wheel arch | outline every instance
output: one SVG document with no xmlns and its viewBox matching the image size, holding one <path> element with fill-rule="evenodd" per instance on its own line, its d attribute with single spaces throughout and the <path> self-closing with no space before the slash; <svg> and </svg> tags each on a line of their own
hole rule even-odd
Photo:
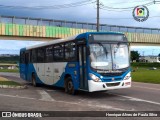
<svg viewBox="0 0 160 120">
<path fill-rule="evenodd" d="M 71 78 L 73 83 L 72 75 L 69 74 L 65 74 L 64 77 L 64 86 L 68 78 Z"/>
</svg>

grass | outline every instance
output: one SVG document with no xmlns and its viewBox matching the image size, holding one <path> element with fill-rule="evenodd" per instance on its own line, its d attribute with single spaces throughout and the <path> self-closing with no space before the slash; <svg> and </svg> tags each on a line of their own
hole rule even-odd
<svg viewBox="0 0 160 120">
<path fill-rule="evenodd" d="M 19 69 L 0 69 L 0 72 L 7 72 L 18 73 L 19 71 Z"/>
<path fill-rule="evenodd" d="M 20 84 L 16 82 L 9 80 L 3 77 L 0 77 L 0 85 L 8 85 L 19 86 Z"/>
<path fill-rule="evenodd" d="M 0 66 L 9 66 L 14 65 L 12 66 L 17 66 L 17 64 L 9 63 L 0 63 Z"/>
<path fill-rule="evenodd" d="M 136 82 L 140 82 L 151 83 L 160 84 L 160 69 L 154 70 L 149 70 L 149 67 L 138 67 L 138 70 L 137 67 L 132 67 L 132 70 L 135 70 L 135 72 L 132 72 L 132 80 Z"/>
<path fill-rule="evenodd" d="M 0 85 L 11 85 L 16 86 L 20 86 L 20 84 L 16 82 L 12 81 L 0 81 Z"/>
</svg>

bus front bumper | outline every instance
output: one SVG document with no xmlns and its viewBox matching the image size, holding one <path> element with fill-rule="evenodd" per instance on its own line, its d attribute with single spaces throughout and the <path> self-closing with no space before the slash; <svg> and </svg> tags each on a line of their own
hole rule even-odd
<svg viewBox="0 0 160 120">
<path fill-rule="evenodd" d="M 127 80 L 125 80 L 113 82 L 95 82 L 92 80 L 88 80 L 89 92 L 99 91 L 112 90 L 116 89 L 127 88 L 131 87 L 131 77 Z"/>
</svg>

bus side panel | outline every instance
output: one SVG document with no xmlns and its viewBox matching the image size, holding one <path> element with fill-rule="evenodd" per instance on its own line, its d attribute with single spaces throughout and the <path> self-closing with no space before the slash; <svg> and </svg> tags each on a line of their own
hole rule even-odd
<svg viewBox="0 0 160 120">
<path fill-rule="evenodd" d="M 27 82 L 28 81 L 32 82 L 32 73 L 35 73 L 36 76 L 36 63 L 29 63 L 28 66 L 27 78 Z"/>
<path fill-rule="evenodd" d="M 79 62 L 69 62 L 66 67 L 65 72 L 66 70 L 65 74 L 69 74 L 70 73 L 71 74 L 74 87 L 75 90 L 78 90 L 79 89 L 80 81 L 80 73 L 79 69 L 80 71 L 79 66 Z"/>
<path fill-rule="evenodd" d="M 53 69 L 54 63 L 45 63 L 45 78 L 46 84 L 53 85 L 54 81 L 54 74 Z"/>
<path fill-rule="evenodd" d="M 53 63 L 37 63 L 37 67 L 33 67 L 36 68 L 36 72 L 34 73 L 37 73 L 37 81 L 39 84 L 39 82 L 47 85 L 51 85 L 55 86 L 62 87 L 64 86 L 63 77 L 64 79 L 63 75 L 67 63 L 65 62 L 57 62 Z"/>
<path fill-rule="evenodd" d="M 25 72 L 26 66 L 25 64 L 21 64 L 21 78 L 26 80 L 26 78 L 28 78 L 27 82 L 28 81 L 30 81 L 31 83 L 32 78 L 32 74 L 33 72 L 36 76 L 36 82 L 42 84 L 51 85 L 59 87 L 64 87 L 64 78 L 66 74 L 69 74 L 72 78 L 72 79 L 74 86 L 75 90 L 78 90 L 79 88 L 79 77 L 80 79 L 79 72 L 79 66 L 78 62 L 73 62 L 65 63 L 67 62 L 61 63 L 63 62 L 60 62 L 56 63 L 40 63 L 28 64 L 28 69 L 27 73 L 26 70 Z M 50 71 L 53 72 L 52 78 L 51 76 L 49 80 L 48 78 L 48 74 L 45 74 Z M 24 75 L 27 75 L 27 77 L 26 76 Z"/>
<path fill-rule="evenodd" d="M 30 63 L 29 66 L 28 72 L 28 76 L 26 77 L 28 77 L 30 82 L 32 82 L 32 74 L 34 74 L 36 78 L 36 83 L 41 84 L 45 84 L 41 81 L 41 77 L 38 76 L 37 67 L 37 63 Z"/>
<path fill-rule="evenodd" d="M 58 63 L 53 63 L 53 74 L 54 84 L 52 85 L 59 87 L 64 87 L 64 78 L 65 74 L 63 73 L 65 73 L 65 69 L 67 65 L 67 62 L 56 62 Z"/>
<path fill-rule="evenodd" d="M 38 64 L 34 64 L 34 68 L 36 68 L 36 72 L 37 76 L 41 81 L 44 80 L 45 80 L 45 70 L 44 72 L 45 68 L 45 63 L 36 63 Z"/>
<path fill-rule="evenodd" d="M 26 65 L 21 63 L 20 66 L 20 78 L 23 78 L 21 79 L 26 80 L 26 73 L 25 68 L 26 70 Z"/>
<path fill-rule="evenodd" d="M 28 79 L 26 80 L 31 82 L 32 78 L 32 74 L 35 70 L 34 69 L 33 64 L 29 63 L 31 64 L 28 64 L 28 68 L 27 77 Z"/>
<path fill-rule="evenodd" d="M 74 89 L 77 90 L 79 89 L 79 76 L 80 78 L 79 73 L 79 66 L 78 62 L 71 62 L 67 63 L 67 64 L 65 68 L 65 70 L 61 76 L 59 81 L 55 84 L 55 86 L 62 87 L 64 87 L 64 79 L 65 75 L 69 74 L 72 78 L 73 86 L 74 84 Z"/>
</svg>

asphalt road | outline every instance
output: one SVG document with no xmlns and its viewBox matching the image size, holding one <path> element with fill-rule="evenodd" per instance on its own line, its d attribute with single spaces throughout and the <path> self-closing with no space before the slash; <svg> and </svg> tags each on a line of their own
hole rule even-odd
<svg viewBox="0 0 160 120">
<path fill-rule="evenodd" d="M 23 84 L 27 85 L 29 87 L 26 89 L 0 89 L 0 111 L 160 111 L 160 85 L 143 83 L 132 82 L 132 87 L 128 89 L 112 90 L 113 91 L 101 92 L 90 93 L 84 92 L 78 92 L 78 94 L 73 96 L 74 95 L 69 95 L 65 93 L 63 89 L 52 87 L 46 86 L 34 87 L 19 78 L 19 75 L 14 73 L 11 74 L 7 73 L 0 73 L 0 76 L 6 77 L 6 78 L 14 80 Z M 90 119 L 103 119 L 101 118 L 87 118 Z M 149 117 L 146 118 L 148 120 L 153 119 L 153 118 Z M 124 118 L 127 119 L 132 119 L 127 117 L 126 117 Z M 67 119 L 65 118 L 56 118 L 59 119 Z M 75 118 L 78 119 L 84 119 L 82 118 Z M 110 118 L 112 119 L 116 119 L 117 118 Z M 158 118 L 154 118 L 155 120 L 156 119 L 158 120 Z M 136 120 L 137 118 L 132 118 Z M 144 118 L 139 118 L 140 119 L 144 119 Z M 119 118 L 117 119 L 122 119 L 123 118 Z M 107 118 L 102 118 L 105 119 Z"/>
</svg>

